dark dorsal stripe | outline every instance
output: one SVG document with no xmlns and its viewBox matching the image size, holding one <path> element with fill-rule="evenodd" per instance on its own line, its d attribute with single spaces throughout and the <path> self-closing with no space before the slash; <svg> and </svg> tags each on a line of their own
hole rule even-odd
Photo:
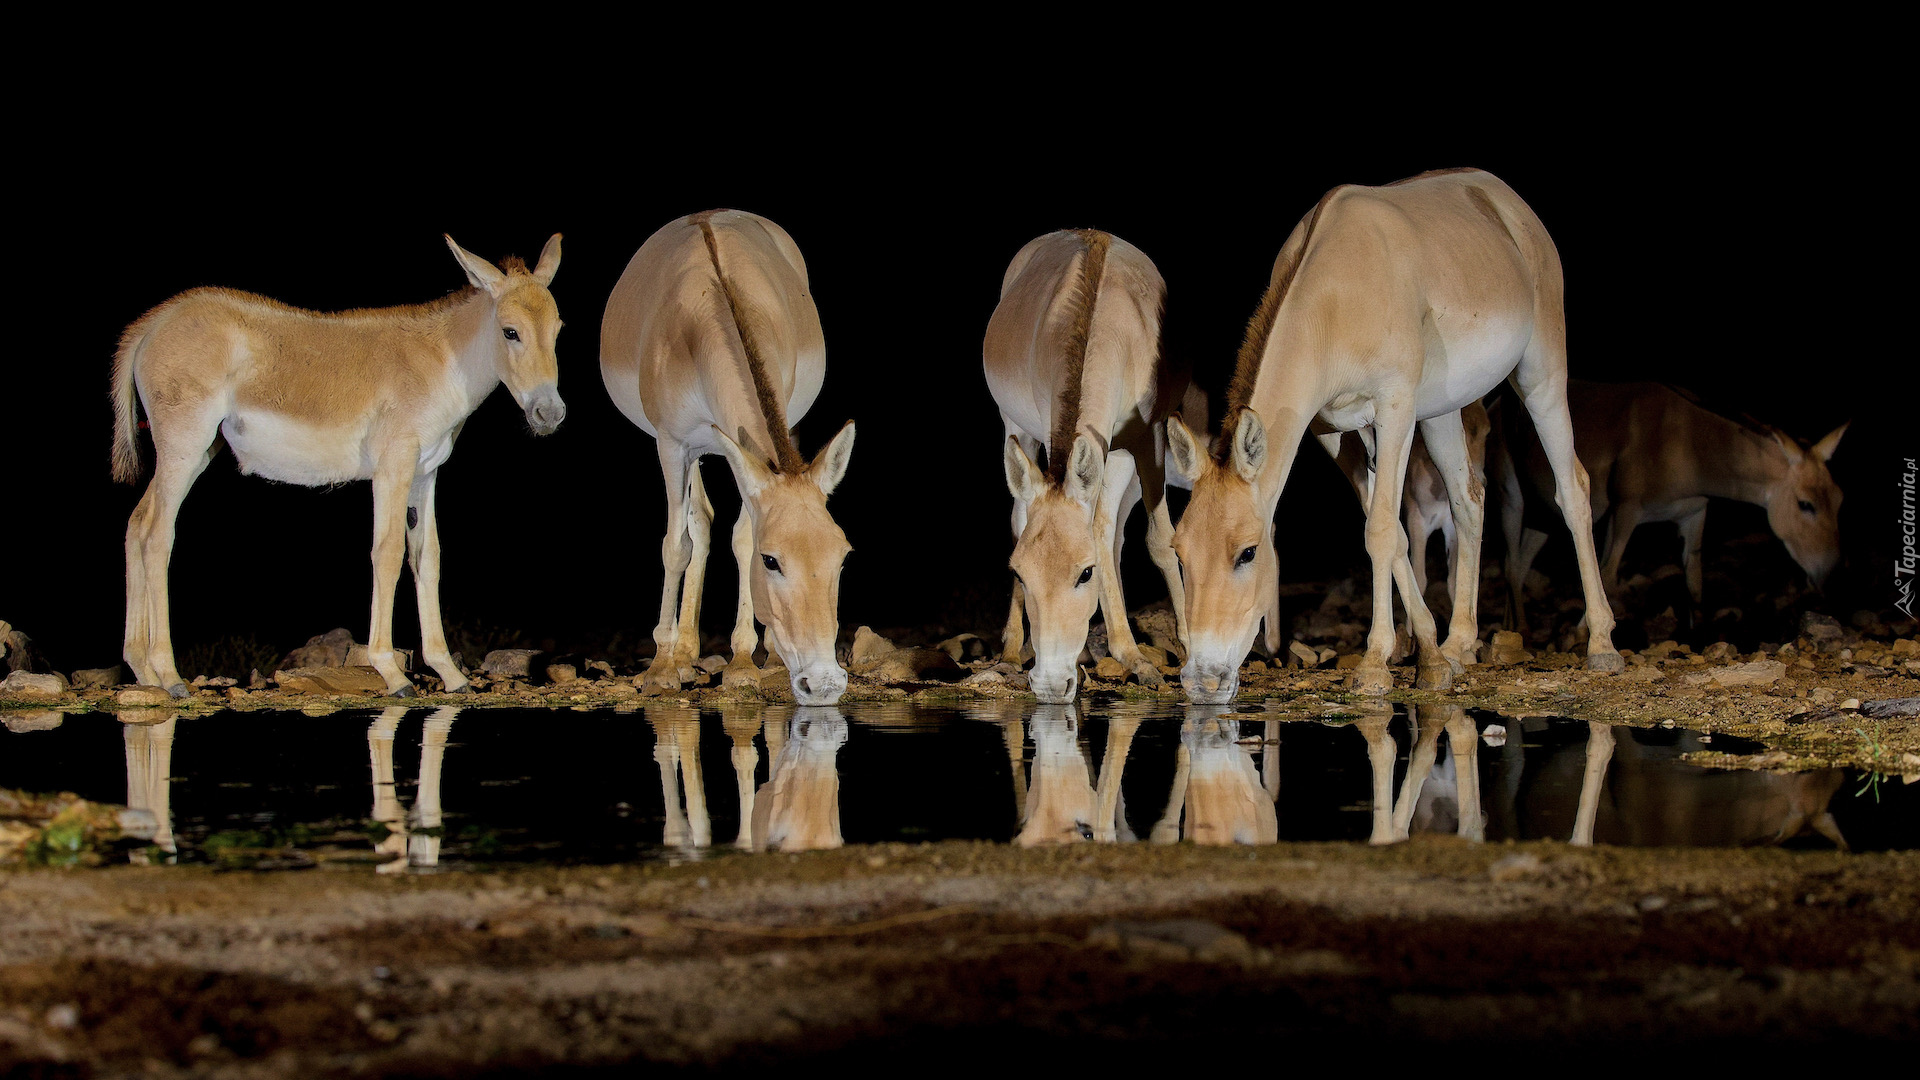
<svg viewBox="0 0 1920 1080">
<path fill-rule="evenodd" d="M 1327 192 L 1303 220 L 1304 228 L 1301 244 L 1267 289 L 1249 322 L 1228 389 L 1225 409 L 1222 415 L 1221 438 L 1215 439 L 1214 454 L 1218 462 L 1225 463 L 1231 454 L 1232 434 L 1237 426 L 1240 412 L 1250 404 L 1263 355 L 1276 323 L 1278 311 L 1288 293 L 1312 241 L 1313 231 L 1324 208 L 1340 188 L 1335 188 Z"/>
<path fill-rule="evenodd" d="M 1047 461 L 1049 479 L 1057 484 L 1063 481 L 1079 426 L 1085 362 L 1096 304 L 1111 240 L 1110 235 L 1096 230 L 1083 229 L 1074 231 L 1085 247 L 1079 273 L 1069 300 L 1069 324 L 1063 347 L 1066 363 L 1066 379 L 1055 409 L 1055 421 L 1048 448 Z"/>
<path fill-rule="evenodd" d="M 716 237 L 710 222 L 711 213 L 697 217 L 717 279 L 745 353 L 755 393 L 776 457 L 772 463 L 777 472 L 791 474 L 803 472 L 807 465 L 794 445 L 781 407 L 777 399 L 736 291 L 722 268 Z"/>
</svg>

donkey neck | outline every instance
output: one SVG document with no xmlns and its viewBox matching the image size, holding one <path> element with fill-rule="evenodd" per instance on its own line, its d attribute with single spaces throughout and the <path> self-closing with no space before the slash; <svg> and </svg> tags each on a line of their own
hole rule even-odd
<svg viewBox="0 0 1920 1080">
<path fill-rule="evenodd" d="M 1787 472 L 1787 463 L 1777 444 L 1740 424 L 1689 402 L 1686 407 L 1694 411 L 1694 422 L 1689 426 L 1693 453 L 1702 490 L 1698 494 L 1741 501 L 1763 506 L 1768 503 L 1770 490 Z"/>
<path fill-rule="evenodd" d="M 504 359 L 504 339 L 496 324 L 496 299 L 484 290 L 474 289 L 466 300 L 452 306 L 446 329 L 447 343 L 452 353 L 448 376 L 464 398 L 465 412 L 471 414 L 501 382 L 500 372 Z"/>
</svg>

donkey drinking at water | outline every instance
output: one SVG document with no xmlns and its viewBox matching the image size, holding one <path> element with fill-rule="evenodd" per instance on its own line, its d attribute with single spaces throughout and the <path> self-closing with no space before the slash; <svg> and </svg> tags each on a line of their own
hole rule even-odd
<svg viewBox="0 0 1920 1080">
<path fill-rule="evenodd" d="M 1030 684 L 1041 702 L 1070 703 L 1076 695 L 1076 668 L 1096 606 L 1104 611 L 1111 654 L 1149 685 L 1160 685 L 1160 673 L 1142 655 L 1131 633 L 1119 574 L 1124 521 L 1144 497 L 1148 504 L 1148 551 L 1166 579 L 1180 636 L 1185 636 L 1181 581 L 1170 543 L 1173 530 L 1166 503 L 1164 416 L 1171 408 L 1159 342 L 1166 286 L 1152 261 L 1135 247 L 1100 231 L 1076 230 L 1049 233 L 1017 252 L 1003 279 L 1001 299 L 989 323 L 984 349 L 985 372 L 1004 423 L 1003 460 L 1014 504 L 1013 598 L 1004 636 L 1003 659 L 1020 662 L 1023 606 L 1031 627 L 1035 658 Z M 1046 472 L 1034 464 L 1043 438 L 1047 441 Z"/>
<path fill-rule="evenodd" d="M 472 287 L 423 305 L 329 313 L 300 310 L 261 296 L 219 288 L 190 289 L 147 313 L 124 332 L 114 365 L 114 478 L 131 483 L 140 476 L 135 397 L 148 416 L 156 453 L 155 474 L 131 518 L 126 538 L 127 598 L 124 656 L 140 681 L 185 696 L 171 644 L 167 574 L 180 503 L 225 439 L 245 473 L 315 487 L 371 478 L 374 496 L 373 591 L 368 656 L 393 696 L 410 696 L 412 685 L 396 663 L 392 640 L 392 607 L 404 545 L 413 569 L 426 660 L 450 692 L 467 690 L 467 680 L 447 649 L 438 604 L 439 548 L 434 506 L 435 479 L 465 421 L 498 384 L 505 382 L 536 434 L 551 434 L 566 415 L 557 387 L 555 340 L 562 324 L 549 288 L 560 260 L 561 237 L 549 239 L 534 270 L 511 258 L 498 268 L 446 240 Z"/>
<path fill-rule="evenodd" d="M 697 467 L 700 456 L 724 453 L 743 497 L 731 544 L 740 575 L 732 658 L 725 681 L 757 683 L 755 617 L 767 627 L 768 651 L 786 664 L 794 696 L 803 705 L 833 705 L 846 690 L 846 674 L 836 658 L 838 583 L 849 544 L 824 504 L 847 470 L 855 432 L 850 420 L 811 464 L 798 455 L 789 427 L 805 414 L 819 393 L 825 374 L 825 343 L 800 251 L 782 227 L 750 213 L 718 210 L 678 219 L 651 235 L 629 263 L 607 303 L 601 338 L 602 377 L 617 408 L 656 441 L 668 500 L 667 533 L 661 549 L 665 575 L 648 689 L 673 689 L 692 679 L 699 652 L 698 616 L 713 513 Z"/>
<path fill-rule="evenodd" d="M 1459 411 L 1508 378 L 1535 419 L 1557 483 L 1557 499 L 1575 537 L 1590 622 L 1588 667 L 1616 672 L 1625 665 L 1610 641 L 1613 620 L 1601 586 L 1590 530 L 1586 475 L 1574 455 L 1567 411 L 1563 277 L 1558 255 L 1538 216 L 1502 181 L 1478 169 L 1430 173 L 1381 188 L 1343 186 L 1328 193 L 1286 240 L 1242 347 L 1214 453 L 1175 417 L 1167 427 L 1174 466 L 1194 480 L 1194 493 L 1173 540 L 1185 573 L 1189 657 L 1182 682 L 1192 702 L 1225 703 L 1237 692 L 1238 670 L 1278 589 L 1271 521 L 1303 437 L 1313 428 L 1326 445 L 1338 432 L 1369 429 L 1375 468 L 1365 539 L 1375 578 L 1367 656 L 1355 671 L 1356 688 L 1377 694 L 1392 686 L 1387 662 L 1394 645 L 1391 598 L 1397 579 L 1419 650 L 1419 683 L 1424 689 L 1448 686 L 1455 661 L 1440 652 L 1431 613 L 1413 585 L 1399 514 L 1409 450 L 1416 423 L 1446 484 L 1460 534 L 1455 578 L 1476 584 L 1481 514 Z"/>
</svg>

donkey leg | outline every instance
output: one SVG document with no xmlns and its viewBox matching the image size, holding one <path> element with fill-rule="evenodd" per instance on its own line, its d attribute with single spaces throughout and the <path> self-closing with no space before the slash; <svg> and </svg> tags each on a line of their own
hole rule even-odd
<svg viewBox="0 0 1920 1080">
<path fill-rule="evenodd" d="M 699 674 L 693 665 L 700 659 L 699 610 L 703 595 L 705 571 L 710 550 L 710 538 L 713 509 L 704 488 L 698 461 L 694 461 L 688 472 L 687 496 L 683 504 L 689 544 L 690 558 L 685 575 L 678 618 L 674 655 L 679 677 L 683 683 L 693 681 Z"/>
<path fill-rule="evenodd" d="M 1590 483 L 1585 469 L 1576 455 L 1567 401 L 1564 347 L 1550 351 L 1537 343 L 1531 346 L 1511 378 L 1532 418 L 1556 479 L 1556 501 L 1572 534 L 1581 575 L 1589 629 L 1587 668 L 1614 673 L 1623 670 L 1626 664 L 1610 640 L 1615 621 L 1602 581 L 1593 538 Z"/>
<path fill-rule="evenodd" d="M 1677 523 L 1683 544 L 1682 559 L 1686 582 L 1692 603 L 1690 626 L 1697 631 L 1701 624 L 1703 591 L 1703 566 L 1701 557 L 1707 501 L 1701 498 Z"/>
<path fill-rule="evenodd" d="M 759 643 L 759 637 L 754 624 L 751 573 L 752 560 L 755 556 L 751 517 L 744 501 L 732 532 L 731 545 L 738 572 L 738 590 L 735 625 L 731 640 L 732 658 L 722 678 L 723 686 L 745 685 L 757 687 L 762 671 L 754 662 L 754 655 Z"/>
<path fill-rule="evenodd" d="M 146 660 L 154 685 L 165 687 L 175 698 L 187 696 L 187 687 L 177 671 L 171 639 L 168 573 L 178 511 L 188 490 L 211 460 L 219 418 L 215 415 L 202 433 L 169 439 L 163 446 L 156 426 L 156 470 L 147 496 L 151 501 L 145 521 L 145 534 L 141 541 L 148 636 Z"/>
<path fill-rule="evenodd" d="M 376 466 L 373 478 L 373 590 L 368 647 L 369 661 L 384 680 L 390 697 L 413 697 L 413 685 L 399 667 L 393 650 L 392 617 L 395 595 L 406 545 L 406 510 L 418 456 L 417 446 L 410 442 L 390 449 Z"/>
<path fill-rule="evenodd" d="M 149 660 L 151 636 L 149 622 L 149 597 L 145 574 L 145 541 L 154 502 L 154 486 L 151 482 L 130 517 L 125 537 L 126 591 L 125 628 L 123 642 L 123 657 L 132 670 L 136 682 L 146 685 L 155 685 L 155 675 Z"/>
<path fill-rule="evenodd" d="M 1393 843 L 1399 838 L 1395 832 L 1393 817 L 1394 808 L 1392 782 L 1397 748 L 1389 730 L 1390 714 L 1376 714 L 1356 720 L 1353 725 L 1366 741 L 1372 784 L 1372 826 L 1369 838 L 1369 844 L 1380 845 Z"/>
<path fill-rule="evenodd" d="M 415 587 L 417 608 L 422 635 L 422 658 L 441 679 L 447 693 L 471 693 L 467 678 L 451 655 L 445 636 L 439 599 L 440 551 L 435 504 L 437 469 L 415 478 L 407 498 L 407 552 Z"/>
<path fill-rule="evenodd" d="M 1132 634 L 1120 574 L 1125 521 L 1143 497 L 1132 453 L 1116 450 L 1108 455 L 1100 503 L 1104 516 L 1096 513 L 1096 526 L 1101 543 L 1096 546 L 1096 557 L 1106 563 L 1101 568 L 1101 606 L 1105 615 L 1110 651 L 1114 658 L 1131 670 L 1142 685 L 1159 686 L 1163 684 L 1161 673 L 1141 652 Z"/>
<path fill-rule="evenodd" d="M 1407 539 L 1400 521 L 1400 505 L 1414 429 L 1410 402 L 1382 401 L 1375 418 L 1376 468 L 1366 526 L 1366 545 L 1372 562 L 1374 602 L 1367 654 L 1354 673 L 1354 687 L 1362 693 L 1385 693 L 1393 683 L 1387 664 L 1395 643 L 1392 596 L 1398 584 L 1418 648 L 1420 664 L 1417 686 L 1424 689 L 1446 689 L 1451 677 L 1451 668 L 1439 657 L 1434 624 L 1422 598 L 1413 591 L 1411 566 L 1407 553 Z"/>
<path fill-rule="evenodd" d="M 1603 787 L 1615 744 L 1615 737 L 1611 726 L 1600 722 L 1590 722 L 1582 782 L 1576 815 L 1576 821 L 1570 843 L 1576 846 L 1591 846 Z"/>
<path fill-rule="evenodd" d="M 662 441 L 658 447 L 667 496 L 666 531 L 660 548 L 664 575 L 659 617 L 653 635 L 656 648 L 654 660 L 647 670 L 644 684 L 647 691 L 677 690 L 681 682 L 673 656 L 677 630 L 676 620 L 683 577 L 690 563 L 691 551 L 683 509 L 686 493 L 688 464 L 683 451 Z"/>
<path fill-rule="evenodd" d="M 1506 629 L 1524 634 L 1524 597 L 1525 569 L 1530 569 L 1531 559 L 1523 559 L 1521 553 L 1526 540 L 1524 525 L 1524 495 L 1517 468 L 1508 450 L 1506 442 L 1504 438 L 1495 448 L 1494 462 L 1495 475 L 1501 491 L 1500 509 L 1505 551 L 1501 572 L 1507 583 L 1507 601 L 1504 616 Z"/>
<path fill-rule="evenodd" d="M 1177 644 L 1182 655 L 1174 662 L 1184 662 L 1187 632 L 1184 589 L 1178 557 L 1172 546 L 1173 527 L 1168 502 L 1169 481 L 1167 475 L 1165 426 L 1163 422 L 1153 428 L 1153 441 L 1147 457 L 1136 457 L 1142 495 L 1149 506 L 1146 537 L 1149 556 L 1161 573 L 1168 589 L 1169 601 L 1174 613 Z"/>
<path fill-rule="evenodd" d="M 1022 656 L 1025 646 L 1024 629 L 1024 584 L 1016 575 L 1013 583 L 1008 618 L 1003 631 L 1003 644 L 1001 660 L 1017 666 L 1022 663 Z M 1028 514 L 1028 503 L 1016 500 L 1012 514 L 1012 530 L 1016 544 L 1024 531 Z"/>
<path fill-rule="evenodd" d="M 1420 425 L 1429 455 L 1441 476 L 1446 489 L 1453 536 L 1450 555 L 1449 580 L 1453 607 L 1446 641 L 1440 652 L 1457 675 L 1475 662 L 1478 646 L 1477 598 L 1479 579 L 1479 557 L 1484 520 L 1484 485 L 1477 466 L 1471 459 L 1459 412 L 1426 420 Z M 1421 556 L 1415 560 L 1416 576 L 1424 567 L 1425 536 L 1416 541 Z"/>
</svg>

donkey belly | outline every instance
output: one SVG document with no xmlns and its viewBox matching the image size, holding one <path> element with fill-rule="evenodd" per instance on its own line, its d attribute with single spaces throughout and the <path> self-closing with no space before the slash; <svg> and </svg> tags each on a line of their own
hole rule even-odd
<svg viewBox="0 0 1920 1080">
<path fill-rule="evenodd" d="M 1435 311 L 1416 399 L 1417 416 L 1422 419 L 1450 412 L 1483 398 L 1515 369 L 1532 336 L 1533 326 L 1530 316 L 1481 311 L 1452 314 Z"/>
<path fill-rule="evenodd" d="M 238 460 L 241 472 L 282 482 L 313 486 L 321 486 L 371 478 L 373 465 L 367 453 L 364 432 L 315 426 L 265 410 L 239 409 L 222 421 L 221 432 Z"/>
</svg>

